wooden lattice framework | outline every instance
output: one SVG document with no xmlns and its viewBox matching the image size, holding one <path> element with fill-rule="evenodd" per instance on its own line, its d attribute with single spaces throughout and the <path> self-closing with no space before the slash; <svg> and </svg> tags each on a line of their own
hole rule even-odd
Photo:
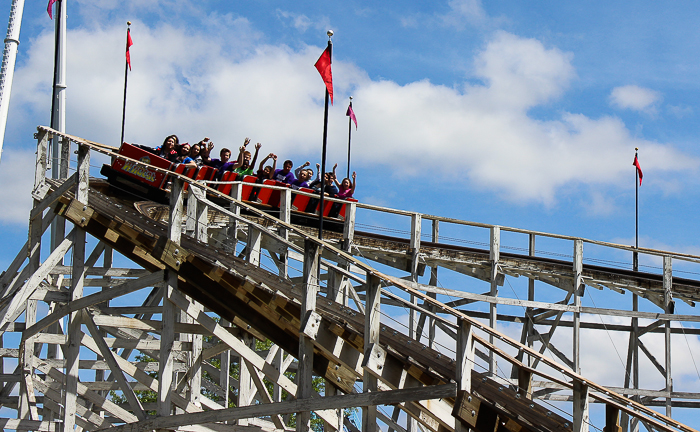
<svg viewBox="0 0 700 432">
<path fill-rule="evenodd" d="M 121 158 L 104 146 L 40 126 L 36 137 L 38 144 L 33 206 L 27 244 L 0 278 L 3 361 L 17 363 L 13 373 L 3 373 L 0 402 L 17 416 L 3 419 L 3 428 L 26 430 L 97 430 L 106 428 L 139 431 L 159 429 L 237 431 L 243 427 L 264 430 L 289 430 L 289 414 L 296 414 L 296 430 L 309 430 L 313 411 L 329 430 L 375 430 L 381 425 L 395 431 L 530 430 L 590 430 L 589 402 L 606 404 L 603 426 L 610 432 L 639 426 L 662 431 L 694 431 L 670 418 L 672 406 L 695 406 L 697 394 L 673 392 L 670 364 L 671 321 L 698 321 L 699 317 L 673 315 L 673 298 L 693 304 L 700 292 L 696 281 L 672 278 L 672 260 L 700 262 L 700 257 L 649 250 L 640 250 L 588 240 L 466 222 L 351 203 L 347 209 L 343 232 L 320 241 L 312 230 L 290 224 L 292 190 L 283 190 L 278 219 L 240 202 L 241 184 L 234 184 L 230 197 L 194 182 L 173 173 L 167 223 L 148 218 L 111 194 L 104 184 L 89 177 L 91 151 Z M 613 329 L 630 333 L 625 387 L 606 388 L 585 378 L 580 365 L 581 328 L 596 328 L 580 319 L 583 312 L 631 317 L 631 325 Z M 658 276 L 584 265 L 584 243 L 663 256 L 663 274 Z M 357 208 L 410 217 L 410 237 L 402 239 L 356 232 Z M 440 244 L 438 234 L 441 221 L 489 229 L 488 251 Z M 634 310 L 585 308 L 580 303 L 586 287 L 633 291 Z M 63 155 L 77 146 L 77 165 L 74 175 L 55 182 L 46 178 L 50 138 L 59 136 Z M 484 294 L 439 287 L 437 276 L 440 266 L 486 282 L 490 290 Z M 569 262 L 536 258 L 534 243 L 538 235 L 572 242 L 573 259 Z M 639 351 L 652 360 L 667 382 L 664 390 L 638 389 Z M 504 298 L 497 292 L 505 277 L 522 275 L 529 279 L 528 300 Z M 502 230 L 529 235 L 529 255 L 506 254 L 500 247 Z M 42 260 L 42 237 L 52 223 L 73 226 Z M 658 362 L 639 336 L 661 330 L 665 338 L 664 362 Z M 535 280 L 564 291 L 563 303 L 535 301 Z M 554 330 L 567 326 L 572 327 L 572 358 L 553 345 Z M 394 306 L 409 311 L 407 331 L 381 316 Z M 496 330 L 499 320 L 523 322 L 520 342 Z M 639 296 L 663 308 L 662 314 L 637 311 Z M 497 313 L 498 304 L 525 307 L 522 318 Z M 361 408 L 361 421 L 352 422 L 342 414 L 345 408 Z M 423 221 L 432 220 L 431 242 L 421 241 Z M 488 303 L 488 312 L 457 309 L 464 304 Z M 135 265 L 126 269 L 115 265 L 115 251 Z M 559 414 L 547 400 L 566 401 L 567 412 Z M 313 377 L 323 378 L 325 386 L 321 395 L 313 388 Z M 404 272 L 402 278 L 377 269 L 379 264 Z M 449 347 L 438 347 L 436 333 L 449 336 Z M 143 391 L 152 391 L 156 401 L 149 403 L 138 396 Z M 275 343 L 263 352 L 257 349 L 255 340 Z M 655 323 L 640 329 L 638 319 L 655 318 Z M 134 351 L 158 361 L 136 362 Z M 431 269 L 429 284 L 419 282 L 427 266 Z M 667 415 L 647 407 L 661 403 Z M 496 361 L 508 365 L 506 377 Z M 68 176 L 68 160 L 59 168 Z M 292 261 L 303 267 L 294 275 Z M 543 355 L 547 348 L 558 360 Z M 376 265 L 355 258 L 359 254 Z M 377 407 L 393 407 L 391 414 Z M 237 376 L 228 373 L 237 364 Z M 119 401 L 109 391 L 120 392 Z"/>
</svg>

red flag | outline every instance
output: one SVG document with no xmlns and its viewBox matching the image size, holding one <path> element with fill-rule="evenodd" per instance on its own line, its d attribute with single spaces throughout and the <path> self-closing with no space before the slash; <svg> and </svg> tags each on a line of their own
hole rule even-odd
<svg viewBox="0 0 700 432">
<path fill-rule="evenodd" d="M 130 31 L 128 29 L 127 34 L 127 38 L 126 55 L 126 60 L 130 71 L 131 69 L 130 56 L 130 52 L 129 48 L 134 44 L 130 35 Z"/>
<path fill-rule="evenodd" d="M 331 62 L 331 58 L 330 45 L 324 51 L 315 64 L 315 66 L 319 72 L 325 83 L 331 100 L 331 104 L 333 104 L 333 86 L 332 79 Z"/>
<path fill-rule="evenodd" d="M 357 124 L 357 120 L 354 112 L 352 108 L 352 105 L 349 105 L 346 114 L 346 116 L 348 116 L 353 120 L 356 125 L 356 130 L 358 126 Z"/>
<path fill-rule="evenodd" d="M 52 11 L 52 7 L 56 0 L 49 0 L 47 10 L 48 14 L 51 20 L 52 18 L 53 20 Z"/>
<path fill-rule="evenodd" d="M 639 163 L 637 156 L 635 155 L 633 166 L 635 166 L 639 177 L 639 183 L 641 187 L 643 175 L 642 170 Z"/>
</svg>

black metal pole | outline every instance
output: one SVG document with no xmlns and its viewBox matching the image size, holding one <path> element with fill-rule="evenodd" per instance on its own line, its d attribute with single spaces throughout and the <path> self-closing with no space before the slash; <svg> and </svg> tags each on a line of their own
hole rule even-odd
<svg viewBox="0 0 700 432">
<path fill-rule="evenodd" d="M 124 141 L 125 118 L 127 91 L 128 76 L 129 62 L 126 57 L 126 53 L 129 49 L 130 24 L 131 22 L 127 22 L 128 27 L 127 30 L 126 42 L 125 63 L 124 93 L 123 98 L 123 112 L 121 130 L 121 139 L 119 145 L 121 145 Z"/>
<path fill-rule="evenodd" d="M 322 159 L 322 166 L 321 185 L 319 219 L 319 239 L 323 239 L 323 222 L 325 187 L 326 158 L 327 142 L 328 111 L 329 107 L 329 95 L 328 88 L 326 88 L 325 97 L 324 125 L 323 136 Z M 332 43 L 329 37 L 328 45 L 329 55 L 332 63 Z"/>
<path fill-rule="evenodd" d="M 639 171 L 636 165 L 638 164 L 638 154 L 637 152 L 638 148 L 635 148 L 635 211 L 635 250 L 638 249 L 638 198 L 639 176 Z M 633 254 L 633 270 L 638 272 L 638 251 L 636 250 Z"/>
<path fill-rule="evenodd" d="M 50 120 L 50 127 L 54 129 L 54 125 L 56 106 L 58 79 L 58 69 L 59 55 L 61 15 L 62 0 L 57 0 L 56 5 L 56 26 L 57 30 L 55 33 L 54 65 L 52 92 L 52 96 Z M 52 148 L 58 143 L 52 138 L 51 138 L 52 170 L 52 178 L 58 178 L 59 172 L 59 161 L 58 163 L 59 153 Z"/>
<path fill-rule="evenodd" d="M 349 126 L 348 143 L 348 147 L 347 168 L 347 173 L 346 178 L 350 178 L 350 171 L 351 149 L 351 131 L 352 117 L 348 115 L 349 119 Z M 350 101 L 349 106 L 351 110 L 352 107 L 352 96 L 350 96 Z"/>
</svg>

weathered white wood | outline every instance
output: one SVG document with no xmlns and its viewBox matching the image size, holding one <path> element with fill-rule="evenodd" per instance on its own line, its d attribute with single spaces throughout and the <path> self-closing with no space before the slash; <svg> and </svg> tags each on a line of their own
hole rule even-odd
<svg viewBox="0 0 700 432">
<path fill-rule="evenodd" d="M 316 298 L 320 289 L 318 280 L 320 255 L 318 244 L 306 238 L 304 246 L 303 276 L 304 280 L 301 303 L 300 319 L 302 323 L 309 321 L 316 308 Z M 306 399 L 311 397 L 313 393 L 312 383 L 313 379 L 313 339 L 300 332 L 299 339 L 299 344 L 297 382 L 297 399 Z M 301 432 L 308 431 L 311 426 L 310 422 L 311 418 L 309 410 L 297 413 L 296 424 L 296 431 Z"/>
<path fill-rule="evenodd" d="M 90 165 L 90 151 L 89 147 L 82 145 L 78 145 L 78 159 L 76 171 L 78 178 L 75 196 L 76 200 L 86 205 L 88 204 L 89 173 Z M 65 173 L 61 178 L 67 177 L 67 171 L 68 160 L 65 160 L 66 167 L 65 168 Z M 67 144 L 68 152 L 70 147 L 69 141 Z"/>
<path fill-rule="evenodd" d="M 411 217 L 411 236 L 409 242 L 409 252 L 411 255 L 411 265 L 410 269 L 412 281 L 417 283 L 419 275 L 418 272 L 420 250 L 422 227 L 422 218 L 420 214 L 413 214 Z M 417 339 L 416 333 L 417 327 L 417 311 L 412 307 L 409 311 L 409 337 L 413 339 Z M 412 305 L 418 304 L 414 295 L 410 295 L 410 301 Z"/>
<path fill-rule="evenodd" d="M 581 304 L 581 299 L 584 294 L 585 286 L 582 275 L 583 267 L 583 242 L 580 240 L 574 240 L 573 261 L 574 283 L 574 307 L 580 308 Z M 573 317 L 573 368 L 576 373 L 581 373 L 580 364 L 580 312 L 574 312 Z"/>
<path fill-rule="evenodd" d="M 133 390 L 129 385 L 122 371 L 119 367 L 113 354 L 104 340 L 100 331 L 95 324 L 90 313 L 83 314 L 85 324 L 92 335 L 92 339 L 96 343 L 101 355 L 105 360 L 109 366 L 113 376 L 116 378 L 120 388 L 136 417 L 140 420 L 144 420 L 146 415 L 141 404 Z"/>
<path fill-rule="evenodd" d="M 176 310 L 175 306 L 170 300 L 177 289 L 178 281 L 177 272 L 170 270 L 166 270 L 165 275 L 166 286 L 163 297 L 162 321 L 158 391 L 158 405 L 157 414 L 162 417 L 171 415 L 172 407 L 173 369 L 174 358 L 173 345 L 175 338 L 175 330 Z M 169 240 L 179 245 L 181 237 L 183 202 L 183 182 L 178 178 L 173 178 L 171 184 L 170 207 L 170 213 L 168 226 Z"/>
<path fill-rule="evenodd" d="M 413 400 L 423 400 L 456 397 L 456 384 L 446 384 L 444 385 L 368 393 L 362 393 L 321 398 L 288 401 L 270 404 L 261 404 L 239 408 L 231 408 L 222 410 L 155 418 L 141 422 L 111 427 L 112 432 L 143 432 L 158 429 L 172 429 L 187 425 L 201 424 L 246 418 L 261 417 L 277 414 L 282 414 L 298 412 L 304 410 L 314 411 L 341 408 L 349 406 L 363 406 L 390 405 Z"/>
<path fill-rule="evenodd" d="M 261 242 L 262 232 L 257 228 L 249 225 L 248 230 L 248 239 L 246 248 L 247 250 L 247 259 L 249 263 L 256 266 L 260 266 L 261 248 Z"/>
<path fill-rule="evenodd" d="M 63 241 L 49 256 L 33 273 L 27 281 L 13 296 L 12 301 L 2 310 L 2 318 L 0 321 L 0 328 L 9 322 L 14 320 L 20 315 L 24 308 L 27 300 L 34 291 L 39 286 L 49 273 L 55 264 L 62 260 L 65 254 L 73 245 L 73 240 L 75 236 L 75 229 Z"/>
<path fill-rule="evenodd" d="M 38 216 L 43 214 L 43 211 L 54 203 L 59 198 L 65 193 L 75 186 L 77 182 L 77 172 L 66 180 L 53 192 L 50 195 L 39 198 L 35 197 L 35 199 L 41 199 L 39 203 L 33 207 L 30 213 L 30 219 L 33 219 Z"/>
<path fill-rule="evenodd" d="M 368 276 L 365 306 L 365 322 L 364 353 L 365 357 L 371 354 L 372 350 L 375 345 L 379 345 L 380 327 L 380 309 L 381 305 L 380 300 L 380 279 L 373 274 Z M 378 429 L 376 421 L 376 417 L 377 409 L 376 405 L 362 405 L 362 428 L 363 432 L 374 432 Z M 370 393 L 377 392 L 377 378 L 365 368 L 363 375 L 363 393 Z"/>
<path fill-rule="evenodd" d="M 250 405 L 253 401 L 256 392 L 253 386 L 253 381 L 254 369 L 251 364 L 246 362 L 241 358 L 239 362 L 239 382 L 238 391 L 237 406 L 241 407 Z M 241 338 L 243 343 L 253 351 L 255 351 L 255 341 L 249 334 L 244 333 Z M 241 419 L 237 421 L 239 426 L 248 426 L 249 424 L 247 419 Z"/>
<path fill-rule="evenodd" d="M 64 427 L 66 431 L 72 431 L 75 425 L 76 408 L 77 409 L 79 361 L 81 327 L 82 321 L 80 312 L 72 312 L 69 316 L 67 337 L 67 346 L 65 350 L 66 366 L 66 382 L 64 400 Z M 83 296 L 85 273 L 85 255 L 86 231 L 76 226 L 75 231 L 75 242 L 73 246 L 72 273 L 71 300 L 77 300 Z M 79 181 L 76 188 L 76 199 L 79 195 L 87 203 L 87 187 L 89 164 L 86 168 L 85 163 L 89 163 L 89 155 L 84 155 L 88 150 L 82 146 L 79 151 Z"/>
<path fill-rule="evenodd" d="M 238 226 L 238 220 L 240 216 L 240 206 L 237 204 L 241 201 L 242 195 L 242 183 L 234 183 L 231 188 L 230 197 L 234 199 L 229 205 L 229 218 L 227 232 L 227 239 L 225 243 L 225 248 L 227 252 L 235 252 L 237 242 Z"/>
<path fill-rule="evenodd" d="M 573 390 L 573 432 L 589 432 L 589 386 L 579 381 L 574 381 Z"/>
<path fill-rule="evenodd" d="M 35 420 L 39 420 L 32 378 L 33 372 L 32 366 L 34 358 L 35 342 L 32 338 L 24 341 L 21 357 L 22 369 L 22 376 L 20 382 L 19 407 L 18 412 L 20 419 Z M 37 309 L 37 301 L 28 299 L 25 312 L 25 320 L 27 325 L 30 325 L 36 321 Z"/>
<path fill-rule="evenodd" d="M 456 361 L 456 376 L 455 380 L 458 386 L 459 391 L 471 392 L 471 388 L 472 370 L 474 369 L 475 347 L 471 324 L 463 320 L 460 320 L 457 332 Z"/>
<path fill-rule="evenodd" d="M 494 297 L 498 297 L 498 268 L 500 256 L 500 227 L 494 225 L 490 230 L 490 244 L 489 259 L 491 267 L 490 281 L 491 287 L 490 292 L 490 296 Z M 489 326 L 495 330 L 497 327 L 497 303 L 489 303 Z M 489 351 L 489 375 L 492 376 L 496 374 L 497 366 L 496 359 L 492 351 Z M 489 335 L 489 341 L 492 345 L 494 343 L 494 339 L 493 335 Z"/>
<path fill-rule="evenodd" d="M 672 390 L 671 357 L 671 321 L 665 322 L 665 341 L 664 345 L 665 353 L 665 386 L 667 394 L 665 408 L 666 416 L 671 417 L 672 411 L 671 399 L 670 395 Z M 673 314 L 672 305 L 672 296 L 671 292 L 673 284 L 672 265 L 672 258 L 669 256 L 663 256 L 663 276 L 664 298 L 665 314 Z"/>
<path fill-rule="evenodd" d="M 23 338 L 27 338 L 35 335 L 63 317 L 69 313 L 95 305 L 158 283 L 163 280 L 164 274 L 162 270 L 143 277 L 130 281 L 115 288 L 98 292 L 75 300 L 65 305 L 60 305 L 52 312 L 35 324 L 26 329 L 23 333 Z"/>
</svg>

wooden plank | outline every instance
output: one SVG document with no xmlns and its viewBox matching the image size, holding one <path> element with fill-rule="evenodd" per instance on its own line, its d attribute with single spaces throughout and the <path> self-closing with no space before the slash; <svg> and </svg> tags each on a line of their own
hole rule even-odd
<svg viewBox="0 0 700 432">
<path fill-rule="evenodd" d="M 181 426 L 233 420 L 244 418 L 261 417 L 273 414 L 284 414 L 298 412 L 302 410 L 315 411 L 326 409 L 336 409 L 351 406 L 365 406 L 390 405 L 412 400 L 423 400 L 456 397 L 456 384 L 446 384 L 439 386 L 425 387 L 388 391 L 342 395 L 330 397 L 288 401 L 269 404 L 262 404 L 238 408 L 231 408 L 222 410 L 162 417 L 141 422 L 111 427 L 112 432 L 142 432 L 164 428 L 173 429 Z"/>
</svg>

